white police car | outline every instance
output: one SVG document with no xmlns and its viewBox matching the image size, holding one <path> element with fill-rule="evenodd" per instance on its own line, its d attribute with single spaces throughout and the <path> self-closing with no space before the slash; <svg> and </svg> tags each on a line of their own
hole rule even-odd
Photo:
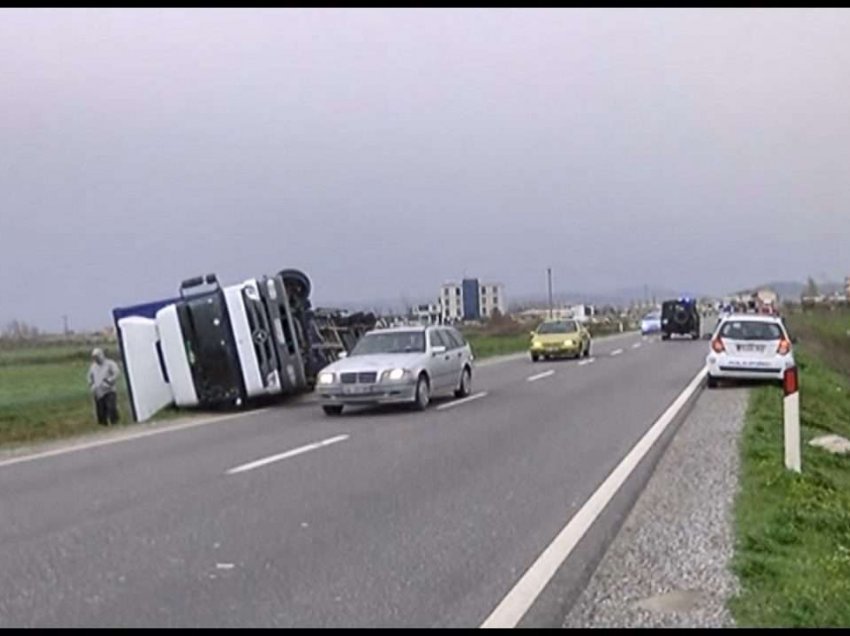
<svg viewBox="0 0 850 636">
<path fill-rule="evenodd" d="M 732 314 L 726 316 L 722 316 L 711 338 L 710 350 L 706 358 L 708 369 L 708 386 L 712 388 L 716 387 L 719 379 L 761 379 L 781 382 L 785 369 L 795 365 L 792 349 L 792 342 L 783 322 L 778 316 L 758 314 Z"/>
</svg>

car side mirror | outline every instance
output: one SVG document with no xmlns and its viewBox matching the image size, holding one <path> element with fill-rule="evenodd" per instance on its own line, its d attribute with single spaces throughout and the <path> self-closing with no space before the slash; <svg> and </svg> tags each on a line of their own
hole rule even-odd
<svg viewBox="0 0 850 636">
<path fill-rule="evenodd" d="M 535 336 L 537 335 L 536 331 L 531 331 L 529 334 L 531 338 L 537 337 Z"/>
<path fill-rule="evenodd" d="M 339 351 L 338 358 L 340 360 L 345 358 L 348 356 L 348 352 L 344 351 L 340 352 Z"/>
<path fill-rule="evenodd" d="M 445 353 L 447 349 L 445 346 L 439 345 L 437 346 L 432 347 L 432 353 L 433 355 L 437 355 L 443 353 Z"/>
</svg>

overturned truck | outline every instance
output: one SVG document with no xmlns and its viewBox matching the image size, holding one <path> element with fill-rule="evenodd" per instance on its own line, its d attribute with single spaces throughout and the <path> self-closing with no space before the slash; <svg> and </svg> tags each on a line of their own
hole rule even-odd
<svg viewBox="0 0 850 636">
<path fill-rule="evenodd" d="M 374 314 L 352 313 L 339 310 L 313 309 L 310 301 L 311 285 L 309 278 L 299 270 L 287 269 L 275 275 L 249 279 L 239 284 L 222 287 L 213 273 L 181 282 L 178 296 L 158 301 L 114 309 L 113 313 L 134 419 L 143 422 L 166 406 L 213 408 L 225 406 L 239 407 L 265 396 L 293 394 L 312 390 L 318 372 L 345 351 L 350 351 L 362 335 L 378 323 Z"/>
</svg>

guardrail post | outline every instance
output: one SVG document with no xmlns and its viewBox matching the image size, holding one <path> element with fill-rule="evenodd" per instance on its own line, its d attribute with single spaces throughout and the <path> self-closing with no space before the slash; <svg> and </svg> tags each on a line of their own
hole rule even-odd
<svg viewBox="0 0 850 636">
<path fill-rule="evenodd" d="M 784 439 L 785 465 L 787 469 L 800 473 L 801 469 L 800 430 L 800 419 L 798 381 L 798 370 L 796 366 L 785 369 L 783 379 L 784 397 L 783 401 L 784 421 Z"/>
</svg>

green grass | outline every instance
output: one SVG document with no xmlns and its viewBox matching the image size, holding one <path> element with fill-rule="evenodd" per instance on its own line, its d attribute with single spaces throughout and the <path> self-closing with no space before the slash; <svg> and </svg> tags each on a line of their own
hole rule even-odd
<svg viewBox="0 0 850 636">
<path fill-rule="evenodd" d="M 476 359 L 480 359 L 494 356 L 503 355 L 524 351 L 528 349 L 530 339 L 528 333 L 507 335 L 491 335 L 476 333 L 466 333 L 465 337 L 469 343 Z"/>
<path fill-rule="evenodd" d="M 89 393 L 86 378 L 89 364 L 91 347 L 87 345 L 64 345 L 53 347 L 22 347 L 0 350 L 0 446 L 13 446 L 61 438 L 104 429 L 96 423 L 93 401 Z M 122 424 L 132 423 L 132 415 L 125 382 L 123 376 L 118 382 L 118 407 Z M 121 361 L 116 349 L 106 346 L 105 353 L 117 361 Z M 164 409 L 157 418 L 168 418 L 177 414 L 176 409 Z"/>
<path fill-rule="evenodd" d="M 806 443 L 815 436 L 834 433 L 850 438 L 850 384 L 846 374 L 836 370 L 836 360 L 843 360 L 850 347 L 850 339 L 836 317 L 797 316 L 789 318 L 789 328 L 800 338 L 795 354 L 799 366 L 802 439 L 802 475 L 784 469 L 782 402 L 782 390 L 767 386 L 753 389 L 741 442 L 742 469 L 740 491 L 735 501 L 736 545 L 733 568 L 741 584 L 741 592 L 729 605 L 739 627 L 828 627 L 850 626 L 850 456 L 836 456 Z M 844 339 L 832 338 L 841 332 Z"/>
</svg>

